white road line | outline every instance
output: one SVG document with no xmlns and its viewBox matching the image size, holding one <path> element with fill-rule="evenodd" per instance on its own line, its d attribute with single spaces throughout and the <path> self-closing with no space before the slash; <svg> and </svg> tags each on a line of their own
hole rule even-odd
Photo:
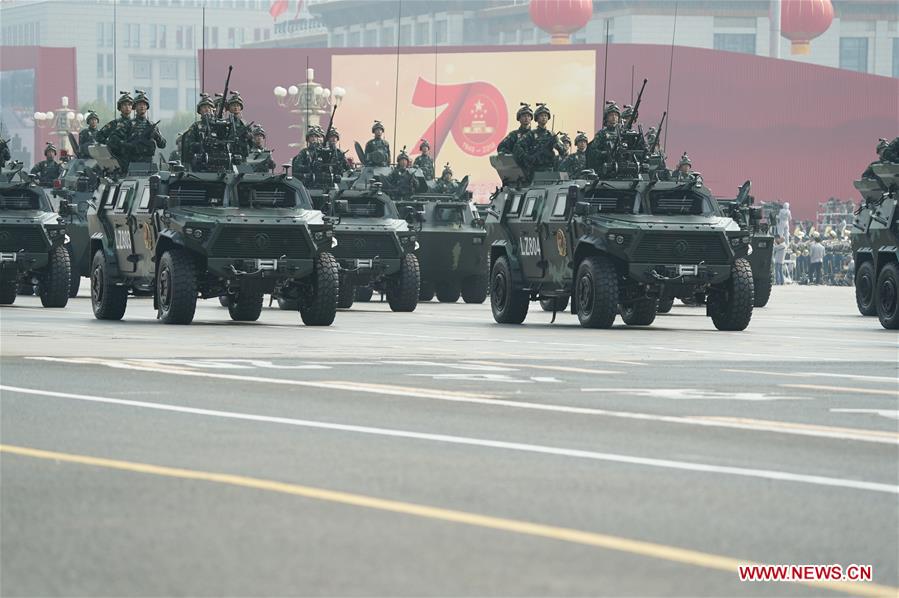
<svg viewBox="0 0 899 598">
<path fill-rule="evenodd" d="M 507 450 L 540 454 L 679 470 L 790 482 L 893 494 L 899 494 L 899 486 L 882 483 L 771 470 L 755 469 L 652 458 L 495 440 L 393 429 L 278 417 L 236 412 L 195 408 L 178 405 L 101 397 L 0 385 L 0 389 L 9 392 L 116 405 L 229 419 L 281 424 L 294 426 L 445 443 Z M 9 396 L 0 396 L 3 400 Z"/>
<path fill-rule="evenodd" d="M 779 384 L 783 387 L 803 389 L 818 390 L 833 392 L 883 395 L 894 397 L 899 397 L 899 390 L 887 390 L 851 387 L 843 387 L 822 385 L 806 384 Z"/>
<path fill-rule="evenodd" d="M 317 387 L 356 392 L 364 392 L 462 403 L 580 415 L 600 416 L 708 427 L 717 427 L 845 440 L 861 441 L 891 444 L 899 444 L 899 434 L 884 436 L 882 432 L 874 430 L 843 428 L 821 428 L 805 425 L 790 426 L 789 422 L 754 420 L 749 424 L 747 420 L 729 421 L 690 416 L 684 417 L 608 410 L 585 407 L 538 403 L 501 399 L 485 395 L 467 395 L 463 393 L 452 393 L 435 390 L 412 395 L 407 387 L 370 386 L 363 383 L 347 382 L 308 382 L 289 379 L 271 378 L 189 370 L 171 367 L 164 368 L 147 365 L 131 365 L 120 362 L 91 358 L 27 357 L 36 360 L 82 364 L 105 365 L 147 372 L 242 381 Z"/>
<path fill-rule="evenodd" d="M 735 369 L 722 369 L 723 372 L 742 373 L 787 377 L 809 377 L 813 378 L 826 377 L 852 379 L 870 381 L 883 381 L 892 383 L 899 386 L 899 378 L 895 377 L 846 374 L 815 372 L 774 372 L 759 370 Z"/>
</svg>

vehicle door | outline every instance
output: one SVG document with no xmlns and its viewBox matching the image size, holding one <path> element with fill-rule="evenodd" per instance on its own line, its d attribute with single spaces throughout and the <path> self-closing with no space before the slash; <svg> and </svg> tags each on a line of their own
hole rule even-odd
<svg viewBox="0 0 899 598">
<path fill-rule="evenodd" d="M 146 181 L 136 188 L 135 198 L 130 209 L 131 218 L 128 223 L 133 244 L 133 250 L 137 266 L 137 276 L 147 278 L 155 276 L 155 265 L 151 259 L 155 252 L 155 246 L 157 238 L 154 216 L 150 211 L 150 201 L 151 195 L 150 186 Z"/>
<path fill-rule="evenodd" d="M 540 216 L 546 194 L 546 189 L 531 189 L 525 193 L 518 219 L 518 228 L 516 238 L 518 249 L 519 258 L 526 277 L 532 280 L 539 280 L 544 277 L 546 269 L 543 254 L 541 235 Z"/>
<path fill-rule="evenodd" d="M 132 235 L 132 221 L 130 211 L 136 193 L 137 181 L 124 181 L 118 185 L 114 206 L 111 213 L 107 212 L 110 216 L 113 227 L 117 260 L 122 274 L 133 275 L 136 271 L 136 260 L 132 258 L 134 246 Z"/>
<path fill-rule="evenodd" d="M 572 271 L 568 267 L 573 251 L 569 222 L 574 203 L 568 199 L 567 189 L 560 188 L 555 190 L 550 190 L 549 196 L 544 206 L 541 219 L 540 238 L 544 258 L 547 263 L 546 276 L 548 280 L 562 285 L 572 277 Z"/>
<path fill-rule="evenodd" d="M 116 221 L 121 217 L 116 212 L 116 207 L 120 185 L 119 183 L 113 183 L 108 185 L 101 185 L 99 190 L 100 198 L 97 208 L 97 220 L 103 228 L 103 232 L 108 247 L 112 250 L 116 257 L 116 262 L 121 272 L 123 265 L 128 263 L 119 261 L 119 239 L 117 235 Z"/>
</svg>

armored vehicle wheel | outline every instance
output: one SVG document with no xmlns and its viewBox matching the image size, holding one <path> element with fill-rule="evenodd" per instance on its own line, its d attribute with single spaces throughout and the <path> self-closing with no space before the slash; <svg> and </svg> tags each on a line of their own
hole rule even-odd
<svg viewBox="0 0 899 598">
<path fill-rule="evenodd" d="M 480 276 L 471 276 L 462 280 L 461 287 L 461 294 L 464 302 L 470 304 L 481 304 L 487 299 L 487 290 L 488 286 L 487 277 L 478 275 Z"/>
<path fill-rule="evenodd" d="M 127 288 L 115 285 L 109 274 L 105 257 L 102 251 L 97 251 L 93 257 L 91 267 L 91 295 L 92 307 L 95 318 L 103 320 L 121 320 L 126 310 L 128 297 Z"/>
<path fill-rule="evenodd" d="M 355 287 L 355 301 L 362 302 L 370 302 L 373 295 L 373 291 L 372 287 L 368 286 L 362 287 Z"/>
<path fill-rule="evenodd" d="M 191 323 L 195 313 L 197 298 L 197 281 L 196 266 L 192 258 L 185 250 L 178 248 L 172 248 L 164 252 L 160 261 L 157 277 L 157 289 L 158 317 L 165 324 L 187 324 Z"/>
<path fill-rule="evenodd" d="M 754 278 L 754 307 L 765 307 L 769 300 L 772 288 L 770 276 L 766 277 L 760 278 Z"/>
<path fill-rule="evenodd" d="M 69 252 L 64 246 L 58 245 L 51 249 L 49 256 L 49 262 L 45 269 L 40 287 L 40 297 L 43 307 L 65 307 L 69 298 L 69 288 L 71 280 L 71 266 Z"/>
<path fill-rule="evenodd" d="M 658 310 L 658 298 L 644 298 L 627 305 L 620 305 L 620 312 L 623 322 L 630 326 L 649 326 L 654 320 Z"/>
<path fill-rule="evenodd" d="M 527 292 L 514 288 L 511 270 L 507 256 L 502 256 L 497 259 L 492 268 L 490 292 L 492 313 L 496 322 L 506 324 L 520 324 L 525 320 L 529 306 L 529 296 Z"/>
<path fill-rule="evenodd" d="M 453 282 L 442 282 L 435 284 L 435 290 L 438 301 L 444 303 L 454 303 L 459 300 L 461 293 L 460 286 Z"/>
<path fill-rule="evenodd" d="M 280 309 L 288 311 L 299 311 L 299 300 L 295 299 L 291 299 L 279 297 L 277 300 Z"/>
<path fill-rule="evenodd" d="M 546 298 L 540 299 L 540 304 L 543 311 L 550 312 L 556 311 L 557 312 L 564 311 L 567 307 L 569 303 L 569 297 L 565 296 L 564 297 Z"/>
<path fill-rule="evenodd" d="M 240 290 L 234 301 L 233 299 L 228 307 L 230 316 L 235 321 L 256 321 L 260 316 L 263 304 L 264 294 L 261 290 L 251 287 L 247 287 Z"/>
<path fill-rule="evenodd" d="M 582 261 L 578 269 L 575 288 L 577 304 L 577 313 L 581 326 L 589 328 L 609 328 L 613 325 L 618 309 L 618 277 L 614 266 L 608 258 L 601 256 L 589 256 Z"/>
<path fill-rule="evenodd" d="M 400 271 L 389 278 L 387 282 L 387 299 L 392 311 L 397 312 L 413 312 L 417 305 L 420 288 L 420 267 L 417 257 L 411 253 L 406 253 L 402 259 Z"/>
<path fill-rule="evenodd" d="M 321 253 L 316 260 L 313 276 L 311 293 L 306 304 L 300 308 L 301 319 L 307 326 L 327 326 L 333 323 L 337 307 L 339 283 L 339 267 L 335 258 L 330 253 Z"/>
<path fill-rule="evenodd" d="M 666 297 L 661 297 L 658 301 L 657 309 L 657 313 L 669 313 L 673 307 L 674 301 L 674 296 Z"/>
<path fill-rule="evenodd" d="M 875 302 L 876 277 L 872 261 L 867 261 L 860 264 L 856 273 L 855 280 L 855 293 L 858 310 L 863 316 L 873 316 L 877 315 L 877 308 Z"/>
<path fill-rule="evenodd" d="M 731 277 L 723 284 L 712 289 L 709 294 L 707 304 L 707 313 L 711 317 L 716 328 L 723 331 L 740 331 L 745 329 L 751 320 L 754 301 L 754 286 L 751 267 L 748 261 L 744 258 L 738 258 L 731 267 Z"/>
<path fill-rule="evenodd" d="M 232 300 L 231 295 L 222 295 L 218 297 L 219 301 L 219 302 L 222 307 L 229 307 L 231 304 Z"/>
<path fill-rule="evenodd" d="M 71 245 L 67 245 L 67 247 L 71 269 L 71 277 L 68 294 L 69 298 L 73 298 L 77 296 L 80 288 L 81 279 L 81 275 L 77 266 L 76 266 L 74 257 L 72 253 Z"/>
<path fill-rule="evenodd" d="M 424 280 L 420 282 L 419 298 L 419 302 L 423 302 L 430 301 L 434 298 L 435 293 L 435 289 L 433 283 Z"/>
<path fill-rule="evenodd" d="M 899 266 L 895 263 L 888 263 L 881 269 L 877 279 L 877 288 L 875 298 L 878 317 L 882 326 L 887 329 L 899 329 Z"/>
<path fill-rule="evenodd" d="M 338 294 L 337 307 L 343 309 L 348 309 L 353 305 L 355 297 L 355 289 L 350 276 L 343 275 L 339 277 Z"/>
<path fill-rule="evenodd" d="M 9 305 L 13 304 L 17 295 L 18 287 L 16 278 L 11 277 L 7 279 L 0 279 L 0 304 L 5 305 Z"/>
</svg>

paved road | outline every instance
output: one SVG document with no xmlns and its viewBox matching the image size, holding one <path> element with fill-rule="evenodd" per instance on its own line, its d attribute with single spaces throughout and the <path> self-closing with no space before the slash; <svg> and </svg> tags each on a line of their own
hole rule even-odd
<svg viewBox="0 0 899 598">
<path fill-rule="evenodd" d="M 0 312 L 0 594 L 9 595 L 747 595 L 896 594 L 899 590 L 899 400 L 897 335 L 856 314 L 850 288 L 779 288 L 745 333 L 717 333 L 701 309 L 678 306 L 647 329 L 583 330 L 572 315 L 551 316 L 535 309 L 521 328 L 494 325 L 487 306 L 425 304 L 412 314 L 391 314 L 385 304 L 357 304 L 326 329 L 302 327 L 296 314 L 266 308 L 259 323 L 233 323 L 217 302 L 204 301 L 189 328 L 157 324 L 149 299 L 133 299 L 122 323 L 96 322 L 84 296 L 64 310 L 40 309 L 37 299 L 21 297 Z M 873 565 L 874 583 L 740 583 L 736 567 L 743 563 Z"/>
</svg>

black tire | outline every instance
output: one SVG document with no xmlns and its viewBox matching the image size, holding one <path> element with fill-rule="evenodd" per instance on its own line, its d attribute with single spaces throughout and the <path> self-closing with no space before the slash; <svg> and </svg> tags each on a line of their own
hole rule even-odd
<svg viewBox="0 0 899 598">
<path fill-rule="evenodd" d="M 420 267 L 417 257 L 411 253 L 406 253 L 402 259 L 400 271 L 389 278 L 387 282 L 387 299 L 392 311 L 397 312 L 413 312 L 417 305 L 420 288 Z"/>
<path fill-rule="evenodd" d="M 675 298 L 672 296 L 668 297 L 663 297 L 658 300 L 657 313 L 665 314 L 670 312 L 673 307 L 674 302 Z"/>
<path fill-rule="evenodd" d="M 873 316 L 877 315 L 877 307 L 875 303 L 876 275 L 872 262 L 867 261 L 860 263 L 855 276 L 855 294 L 857 306 L 860 313 L 865 316 Z"/>
<path fill-rule="evenodd" d="M 461 295 L 464 302 L 468 304 L 483 304 L 487 297 L 488 282 L 486 277 L 481 275 L 467 277 L 461 281 Z"/>
<path fill-rule="evenodd" d="M 753 305 L 758 308 L 765 307 L 769 301 L 772 289 L 772 285 L 769 272 L 769 276 L 761 278 L 754 278 L 754 301 Z"/>
<path fill-rule="evenodd" d="M 613 324 L 618 311 L 618 277 L 613 263 L 607 258 L 603 256 L 589 256 L 583 260 L 578 268 L 575 284 L 575 289 L 577 301 L 577 313 L 581 326 L 588 328 L 611 328 Z"/>
<path fill-rule="evenodd" d="M 7 279 L 0 279 L 0 305 L 9 305 L 13 304 L 18 293 L 18 284 L 15 277 L 11 277 Z"/>
<path fill-rule="evenodd" d="M 557 312 L 561 312 L 565 311 L 569 304 L 570 299 L 567 295 L 562 297 L 548 298 L 544 298 L 540 300 L 540 304 L 543 311 L 550 312 L 556 311 Z"/>
<path fill-rule="evenodd" d="M 425 302 L 430 301 L 434 298 L 435 294 L 435 290 L 433 282 L 421 280 L 420 284 L 419 297 L 419 302 Z"/>
<path fill-rule="evenodd" d="M 92 258 L 90 279 L 91 285 L 91 296 L 92 308 L 95 318 L 102 320 L 121 320 L 126 310 L 128 297 L 127 288 L 115 285 L 108 272 L 105 255 L 99 249 Z"/>
<path fill-rule="evenodd" d="M 261 314 L 264 298 L 264 294 L 262 290 L 254 287 L 247 287 L 241 289 L 228 306 L 229 314 L 232 320 L 239 321 L 253 322 L 258 320 Z"/>
<path fill-rule="evenodd" d="M 50 308 L 64 308 L 69 300 L 69 287 L 71 280 L 71 265 L 69 251 L 62 245 L 56 245 L 49 251 L 49 262 L 44 271 L 40 287 L 40 299 L 43 306 Z"/>
<path fill-rule="evenodd" d="M 230 295 L 221 295 L 218 299 L 221 306 L 226 308 L 230 306 L 232 301 L 232 296 Z"/>
<path fill-rule="evenodd" d="M 164 252 L 159 262 L 156 287 L 157 291 L 158 317 L 165 324 L 187 324 L 191 323 L 195 314 L 197 299 L 197 270 L 195 262 L 187 252 L 180 248 L 174 247 Z"/>
<path fill-rule="evenodd" d="M 882 326 L 886 329 L 899 329 L 899 266 L 895 263 L 888 263 L 881 268 L 877 278 L 875 301 L 878 317 Z"/>
<path fill-rule="evenodd" d="M 301 320 L 308 326 L 328 326 L 332 324 L 336 314 L 339 291 L 339 266 L 337 260 L 329 253 L 321 253 L 316 260 L 313 275 L 311 294 L 306 304 L 300 308 Z"/>
<path fill-rule="evenodd" d="M 435 284 L 435 291 L 438 301 L 442 303 L 456 303 L 459 299 L 461 295 L 461 290 L 459 285 L 454 282 L 443 282 Z"/>
<path fill-rule="evenodd" d="M 358 302 L 370 302 L 374 292 L 371 286 L 360 286 L 355 288 L 354 299 Z"/>
<path fill-rule="evenodd" d="M 300 303 L 298 299 L 293 299 L 278 297 L 277 300 L 278 305 L 281 310 L 292 311 L 299 311 Z"/>
<path fill-rule="evenodd" d="M 491 281 L 490 292 L 492 313 L 496 322 L 503 324 L 520 324 L 525 320 L 529 307 L 530 300 L 528 292 L 514 288 L 510 264 L 507 256 L 500 256 L 495 262 L 491 271 Z"/>
<path fill-rule="evenodd" d="M 627 305 L 619 305 L 620 314 L 625 324 L 631 326 L 647 326 L 653 323 L 658 310 L 658 298 L 643 298 Z"/>
<path fill-rule="evenodd" d="M 66 246 L 69 255 L 71 278 L 69 284 L 68 297 L 72 298 L 76 297 L 80 289 L 81 279 L 81 274 L 72 253 L 71 245 Z"/>
<path fill-rule="evenodd" d="M 352 282 L 352 277 L 345 275 L 339 276 L 338 293 L 337 307 L 343 309 L 349 309 L 353 305 L 355 297 L 355 288 Z"/>
<path fill-rule="evenodd" d="M 754 284 L 750 263 L 744 258 L 738 258 L 731 267 L 731 277 L 722 285 L 714 289 L 709 293 L 707 305 L 707 313 L 711 317 L 716 328 L 723 331 L 741 331 L 745 329 L 751 320 L 754 302 Z"/>
</svg>

